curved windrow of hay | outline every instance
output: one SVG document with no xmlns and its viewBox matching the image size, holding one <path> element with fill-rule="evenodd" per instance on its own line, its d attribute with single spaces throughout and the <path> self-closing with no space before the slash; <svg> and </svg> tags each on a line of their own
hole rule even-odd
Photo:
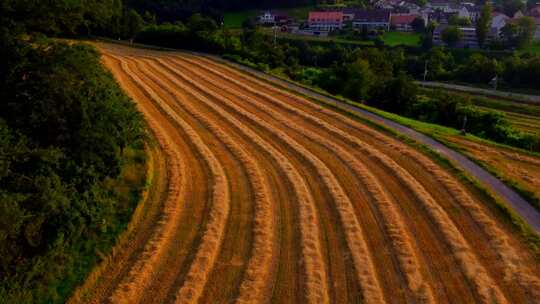
<svg viewBox="0 0 540 304">
<path fill-rule="evenodd" d="M 419 269 L 419 262 L 411 244 L 410 236 L 396 207 L 390 200 L 378 181 L 372 173 L 350 153 L 343 147 L 328 139 L 313 132 L 309 132 L 300 126 L 296 127 L 309 137 L 309 138 L 335 152 L 337 157 L 341 158 L 344 162 L 348 164 L 362 181 L 370 193 L 376 201 L 377 208 L 381 209 L 382 219 L 387 228 L 386 231 L 391 238 L 393 247 L 397 254 L 402 272 L 405 274 L 408 286 L 420 302 L 427 303 L 434 303 L 431 287 L 423 279 Z M 223 90 L 230 91 L 244 100 L 249 103 L 253 103 L 281 123 L 287 126 L 287 120 L 285 116 L 261 103 L 256 103 L 247 96 L 238 91 L 223 87 Z M 274 100 L 269 96 L 264 95 L 267 99 L 283 105 L 280 101 Z M 202 75 L 197 75 L 203 79 L 212 81 Z M 241 86 L 249 91 L 253 91 L 250 87 Z M 227 79 L 233 83 L 234 79 Z M 168 65 L 164 63 L 164 65 L 174 69 Z M 225 79 L 225 75 L 219 75 Z"/>
<path fill-rule="evenodd" d="M 209 215 L 209 219 L 200 246 L 192 263 L 183 286 L 178 293 L 177 297 L 181 303 L 195 303 L 202 294 L 207 277 L 212 269 L 219 251 L 225 228 L 230 208 L 230 187 L 224 169 L 210 149 L 203 141 L 194 129 L 178 115 L 147 85 L 134 73 L 130 70 L 128 66 L 123 64 L 124 70 L 170 117 L 182 127 L 193 143 L 198 149 L 211 170 L 214 184 L 212 191 L 212 207 Z M 124 296 L 122 292 L 126 290 L 121 288 L 119 294 L 115 294 L 111 300 L 114 302 L 130 298 Z"/>
<path fill-rule="evenodd" d="M 252 257 L 250 260 L 245 273 L 245 278 L 240 288 L 239 302 L 254 302 L 261 303 L 268 295 L 264 293 L 268 288 L 273 263 L 276 257 L 277 252 L 275 252 L 276 240 L 274 232 L 274 216 L 269 187 L 265 179 L 260 166 L 255 160 L 251 154 L 247 152 L 245 148 L 241 146 L 214 121 L 202 114 L 198 110 L 187 102 L 181 105 L 194 117 L 205 124 L 239 159 L 245 166 L 252 185 L 255 191 L 255 203 L 256 207 L 254 232 L 255 236 L 252 252 Z M 143 65 L 141 61 L 141 70 L 156 81 L 154 73 L 149 70 L 145 65 L 148 64 L 154 68 L 159 69 L 151 63 L 145 61 Z M 179 97 L 175 89 L 164 83 L 160 84 L 171 94 Z M 261 265 L 266 265 L 266 267 L 261 267 Z"/>
<path fill-rule="evenodd" d="M 505 280 L 510 281 L 516 281 L 532 295 L 536 299 L 540 299 L 540 279 L 532 274 L 531 270 L 528 266 L 523 264 L 514 248 L 510 245 L 508 236 L 500 229 L 496 223 L 486 212 L 484 208 L 474 201 L 470 195 L 456 179 L 452 177 L 446 172 L 438 167 L 426 157 L 404 146 L 391 143 L 388 144 L 394 148 L 404 154 L 417 159 L 419 164 L 433 174 L 437 180 L 446 185 L 448 190 L 460 205 L 467 210 L 483 230 L 488 237 L 489 242 L 504 263 L 505 267 Z"/>
<path fill-rule="evenodd" d="M 330 192 L 334 199 L 344 227 L 347 239 L 357 270 L 358 278 L 364 291 L 365 298 L 373 302 L 384 303 L 384 297 L 378 282 L 376 273 L 363 235 L 361 226 L 356 217 L 352 204 L 334 175 L 323 162 L 284 132 L 274 128 L 265 121 L 251 115 L 242 108 L 234 108 L 233 110 L 241 115 L 245 118 L 262 127 L 282 140 L 294 150 L 307 159 L 316 169 L 327 185 Z M 184 81 L 212 96 L 224 104 L 230 103 L 221 96 L 208 90 L 192 80 L 177 72 L 176 75 Z M 198 99 L 202 100 L 207 99 L 201 95 Z M 189 88 L 194 96 L 198 94 Z M 216 107 L 212 102 L 208 101 L 211 106 Z"/>
<path fill-rule="evenodd" d="M 526 266 L 519 262 L 519 257 L 513 247 L 509 245 L 505 234 L 490 216 L 486 214 L 481 206 L 476 202 L 470 196 L 457 181 L 422 154 L 402 144 L 397 144 L 395 140 L 391 140 L 387 137 L 356 122 L 347 121 L 359 128 L 392 147 L 416 160 L 439 180 L 442 184 L 447 185 L 449 191 L 472 216 L 490 238 L 490 242 L 505 264 L 507 272 L 506 280 L 516 280 L 524 287 L 528 289 L 529 293 L 537 297 L 539 291 L 538 287 L 539 281 Z M 466 256 L 462 252 L 457 256 L 461 262 L 466 274 L 472 280 L 483 300 L 488 301 L 493 293 L 499 301 L 503 301 L 502 293 L 496 288 L 492 290 L 486 286 L 495 286 L 484 268 L 478 273 L 480 264 L 476 261 L 473 250 L 469 248 L 469 252 Z M 400 167 L 392 160 L 384 157 L 380 152 L 352 136 L 342 132 L 338 135 L 356 144 L 358 148 L 363 149 L 372 156 L 378 159 L 390 169 Z M 293 111 L 322 126 L 335 133 L 339 133 L 339 129 L 335 128 L 328 124 L 320 122 L 300 110 Z M 400 174 L 408 172 L 400 170 L 399 177 L 414 189 L 421 185 L 415 181 L 413 177 Z M 337 116 L 338 114 L 309 103 L 303 102 L 302 105 L 315 107 L 330 115 Z M 461 251 L 462 245 L 466 243 L 462 236 L 453 241 L 458 241 L 453 246 Z M 269 95 L 256 91 L 254 92 L 270 100 L 276 100 Z M 296 100 L 299 98 L 284 91 L 279 94 L 290 96 Z M 223 73 L 216 72 L 221 77 L 226 77 Z M 459 234 L 458 229 L 452 229 L 454 233 Z M 228 76 L 227 81 L 236 81 Z M 429 201 L 436 203 L 434 199 L 430 197 Z M 205 69 L 212 70 L 205 65 Z M 445 219 L 451 222 L 450 218 Z M 423 196 L 421 192 L 419 197 Z M 246 85 L 242 86 L 247 89 Z"/>
<path fill-rule="evenodd" d="M 180 303 L 216 302 L 259 303 L 274 301 L 313 303 L 356 301 L 360 298 L 367 303 L 447 303 L 452 302 L 511 303 L 540 298 L 539 268 L 525 246 L 482 200 L 426 156 L 407 145 L 366 125 L 230 67 L 200 56 L 138 49 L 109 45 L 100 48 L 105 54 L 105 61 L 126 90 L 138 103 L 169 159 L 169 187 L 162 217 L 145 239 L 152 240 L 143 248 L 142 243 L 126 265 L 119 265 L 113 286 L 96 302 L 131 303 L 173 301 Z M 191 221 L 188 212 L 193 209 L 196 219 Z M 242 254 L 232 254 L 238 244 Z"/>
<path fill-rule="evenodd" d="M 251 138 L 255 143 L 275 157 L 276 160 L 289 178 L 294 187 L 299 200 L 300 214 L 301 222 L 300 227 L 302 235 L 302 250 L 304 258 L 304 266 L 306 269 L 306 293 L 307 298 L 310 303 L 328 303 L 327 276 L 321 252 L 320 246 L 317 215 L 311 195 L 305 182 L 293 165 L 284 155 L 239 121 L 231 116 L 201 95 L 194 92 L 176 79 L 170 78 L 173 83 L 179 87 L 189 92 L 199 100 L 205 103 L 247 136 Z"/>
</svg>

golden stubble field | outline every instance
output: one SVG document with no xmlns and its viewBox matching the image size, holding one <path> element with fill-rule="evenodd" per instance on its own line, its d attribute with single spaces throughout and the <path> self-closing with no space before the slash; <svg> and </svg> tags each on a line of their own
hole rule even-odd
<svg viewBox="0 0 540 304">
<path fill-rule="evenodd" d="M 103 61 L 129 95 L 135 100 L 158 141 L 164 156 L 159 164 L 163 180 L 155 186 L 153 214 L 140 227 L 126 248 L 81 297 L 71 302 L 102 303 L 399 303 L 533 303 L 540 298 L 540 264 L 524 242 L 494 208 L 423 154 L 395 139 L 365 125 L 205 58 L 181 53 L 153 51 L 99 43 Z"/>
<path fill-rule="evenodd" d="M 444 139 L 458 147 L 469 157 L 482 163 L 494 171 L 503 178 L 520 185 L 523 189 L 532 193 L 535 197 L 540 198 L 540 158 L 534 155 L 526 153 L 516 149 L 484 143 L 482 144 L 456 136 L 449 136 Z"/>
</svg>

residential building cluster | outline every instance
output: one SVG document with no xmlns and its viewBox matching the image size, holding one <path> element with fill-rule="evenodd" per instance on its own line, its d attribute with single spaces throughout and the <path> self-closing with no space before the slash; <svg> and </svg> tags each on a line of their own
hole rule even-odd
<svg viewBox="0 0 540 304">
<path fill-rule="evenodd" d="M 318 10 L 310 11 L 307 20 L 295 20 L 284 13 L 275 11 L 267 11 L 258 16 L 258 22 L 264 25 L 280 26 L 281 31 L 287 31 L 295 34 L 325 36 L 334 31 L 341 30 L 346 28 L 358 31 L 389 31 L 410 32 L 414 30 L 412 22 L 422 22 L 426 25 L 433 20 L 437 26 L 434 31 L 433 39 L 435 44 L 442 44 L 441 33 L 448 26 L 452 19 L 468 20 L 467 25 L 458 26 L 462 33 L 462 38 L 457 47 L 478 47 L 475 25 L 483 7 L 472 2 L 456 2 L 448 0 L 430 0 L 425 6 L 421 7 L 412 2 L 403 0 L 375 0 L 372 4 L 372 8 L 368 9 L 349 8 Z M 513 22 L 519 17 L 525 15 L 531 16 L 535 20 L 537 27 L 535 38 L 540 40 L 540 4 L 526 12 L 518 12 L 513 16 L 507 16 L 499 12 L 494 12 L 488 39 L 495 39 L 500 38 L 502 28 L 509 22 Z"/>
</svg>

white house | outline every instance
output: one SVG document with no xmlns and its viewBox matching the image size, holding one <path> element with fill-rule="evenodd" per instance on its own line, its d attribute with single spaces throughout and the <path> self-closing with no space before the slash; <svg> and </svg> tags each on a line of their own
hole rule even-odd
<svg viewBox="0 0 540 304">
<path fill-rule="evenodd" d="M 504 14 L 498 12 L 494 12 L 492 13 L 491 32 L 495 34 L 497 38 L 500 36 L 500 32 L 501 30 L 506 24 L 510 18 Z"/>
<path fill-rule="evenodd" d="M 259 23 L 264 24 L 274 24 L 275 22 L 275 15 L 270 11 L 265 11 L 264 13 L 259 16 Z"/>
<path fill-rule="evenodd" d="M 276 25 L 280 24 L 283 25 L 289 23 L 290 19 L 288 15 L 282 12 L 270 11 L 266 11 L 264 12 L 258 16 L 259 23 L 265 25 Z"/>
<path fill-rule="evenodd" d="M 449 1 L 445 0 L 432 0 L 431 2 L 430 0 L 426 6 L 435 10 L 440 10 L 445 12 L 450 9 L 451 4 Z"/>
</svg>

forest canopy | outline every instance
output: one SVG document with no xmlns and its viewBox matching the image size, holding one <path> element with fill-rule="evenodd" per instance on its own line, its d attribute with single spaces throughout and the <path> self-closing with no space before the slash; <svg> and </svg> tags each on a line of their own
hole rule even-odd
<svg viewBox="0 0 540 304">
<path fill-rule="evenodd" d="M 125 226 L 137 201 L 137 189 L 123 200 L 110 184 L 118 178 L 127 160 L 127 152 L 138 154 L 139 161 L 143 161 L 143 121 L 133 102 L 123 93 L 109 72 L 102 67 L 99 54 L 93 46 L 49 39 L 43 34 L 66 35 L 103 26 L 113 18 L 110 10 L 116 1 L 35 1 L 1 1 L 0 21 L 0 303 L 61 303 L 76 284 L 82 280 L 90 267 L 99 260 L 98 252 L 105 252 L 111 247 L 118 232 Z"/>
</svg>

